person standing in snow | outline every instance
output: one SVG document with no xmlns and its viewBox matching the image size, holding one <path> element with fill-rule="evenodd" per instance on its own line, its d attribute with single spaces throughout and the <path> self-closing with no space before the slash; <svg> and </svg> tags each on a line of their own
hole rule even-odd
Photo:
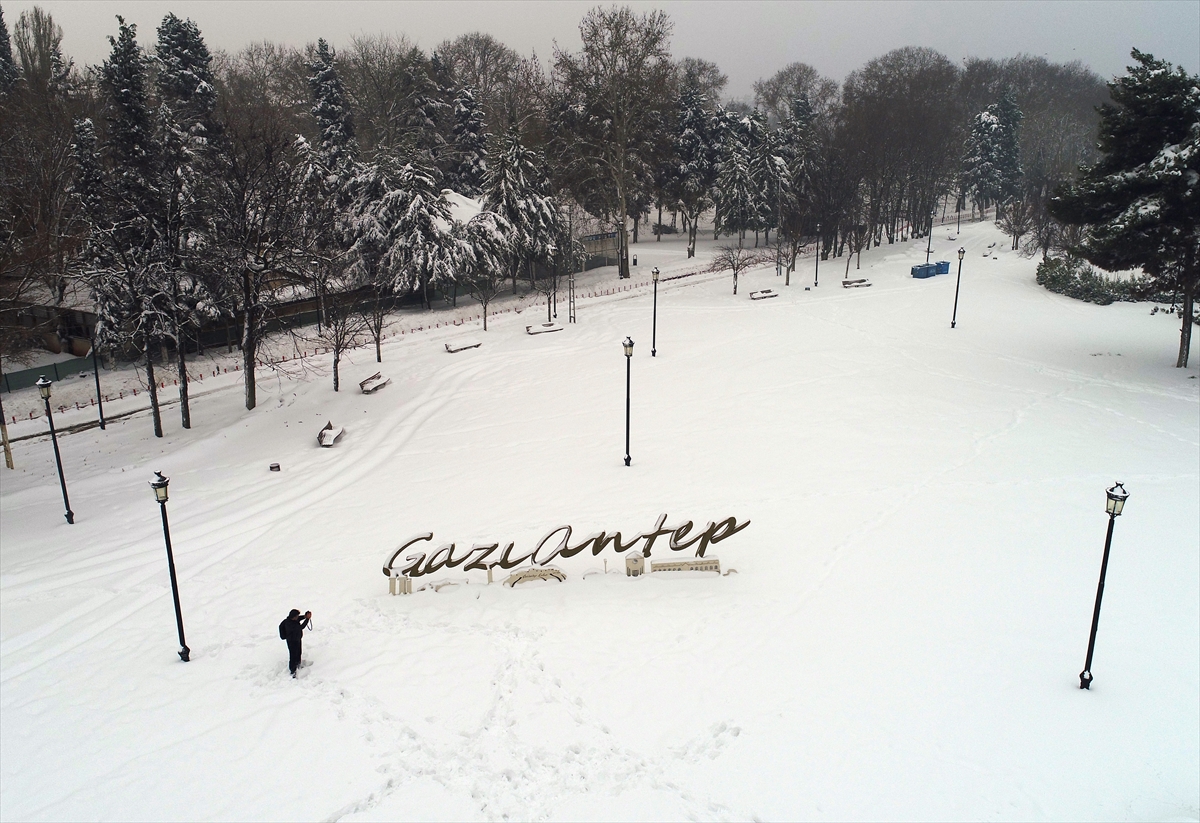
<svg viewBox="0 0 1200 823">
<path fill-rule="evenodd" d="M 301 661 L 303 631 L 308 625 L 312 614 L 309 610 L 302 617 L 298 609 L 292 609 L 287 617 L 279 626 L 280 638 L 286 640 L 289 652 L 289 668 L 292 677 L 296 678 L 296 673 Z"/>
</svg>

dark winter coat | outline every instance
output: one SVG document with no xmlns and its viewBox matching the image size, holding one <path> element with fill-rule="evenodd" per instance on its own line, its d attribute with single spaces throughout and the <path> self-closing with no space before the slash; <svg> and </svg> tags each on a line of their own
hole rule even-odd
<svg viewBox="0 0 1200 823">
<path fill-rule="evenodd" d="M 280 632 L 284 639 L 288 641 L 289 645 L 294 642 L 301 642 L 303 635 L 303 631 L 308 623 L 308 617 L 302 617 L 296 620 L 287 617 L 280 625 Z"/>
</svg>

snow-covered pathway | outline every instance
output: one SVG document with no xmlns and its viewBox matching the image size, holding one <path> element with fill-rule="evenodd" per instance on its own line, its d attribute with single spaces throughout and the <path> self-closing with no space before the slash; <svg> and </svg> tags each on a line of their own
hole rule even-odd
<svg viewBox="0 0 1200 823">
<path fill-rule="evenodd" d="M 0 496 L 0 817 L 7 819 L 294 819 L 1193 818 L 1200 800 L 1200 380 L 1171 366 L 1178 326 L 1138 305 L 1091 306 L 1046 293 L 1033 283 L 1033 262 L 987 246 L 1005 240 L 988 225 L 969 226 L 955 243 L 935 234 L 934 260 L 966 247 L 957 329 L 948 328 L 955 275 L 913 281 L 908 266 L 924 260 L 923 241 L 863 254 L 870 289 L 840 289 L 844 261 L 823 265 L 818 289 L 807 272 L 784 289 L 772 268 L 750 273 L 734 298 L 730 277 L 707 275 L 659 284 L 657 357 L 650 355 L 650 292 L 643 288 L 580 304 L 580 322 L 552 335 L 525 335 L 529 314 L 500 316 L 489 332 L 452 328 L 390 340 L 382 367 L 394 383 L 373 396 L 331 392 L 326 376 L 264 381 L 261 408 L 245 413 L 235 381 L 195 403 L 195 428 L 155 441 L 142 415 L 64 438 L 63 452 L 77 526 L 65 525 L 49 443 L 22 440 Z M 513 542 L 522 555 L 550 530 L 647 532 L 665 511 L 668 525 L 735 517 L 752 525 L 709 551 L 737 575 L 627 579 L 613 550 L 561 561 L 567 582 L 507 590 L 474 571 L 433 574 L 461 584 L 390 598 L 380 565 L 402 540 L 432 530 L 436 543 Z M 1117 527 L 1090 694 L 1077 690 L 1104 534 L 1103 489 L 1119 478 L 1132 494 Z M 179 664 L 158 516 L 146 483 L 155 468 L 172 477 L 169 509 L 192 663 Z M 274 626 L 292 605 L 315 612 L 301 680 L 290 680 Z M 624 467 L 624 336 L 634 337 L 631 467 Z M 675 243 L 640 245 L 641 268 L 687 269 Z M 328 419 L 348 430 L 335 449 L 318 449 L 314 434 Z M 379 368 L 366 350 L 345 368 L 347 385 Z M 461 335 L 484 340 L 483 347 L 448 356 L 442 344 Z M 756 288 L 780 290 L 777 300 L 749 301 Z"/>
</svg>

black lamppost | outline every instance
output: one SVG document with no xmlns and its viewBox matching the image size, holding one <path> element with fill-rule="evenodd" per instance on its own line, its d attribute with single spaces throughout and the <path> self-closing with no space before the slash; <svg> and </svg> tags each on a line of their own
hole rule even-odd
<svg viewBox="0 0 1200 823">
<path fill-rule="evenodd" d="M 91 351 L 93 362 L 93 366 L 96 389 L 96 399 L 99 415 L 99 425 L 101 430 L 105 430 L 106 426 L 103 411 L 102 401 L 103 399 L 98 372 L 98 362 L 94 334 L 91 339 Z"/>
<path fill-rule="evenodd" d="M 815 258 L 814 279 L 814 287 L 818 286 L 819 266 L 820 229 L 820 224 L 819 221 L 816 225 Z"/>
<path fill-rule="evenodd" d="M 1108 526 L 1097 592 L 1086 660 L 1084 669 L 1080 674 L 1080 689 L 1089 689 L 1093 678 L 1091 672 L 1092 661 L 1107 567 L 1115 519 L 1122 513 L 1123 505 L 1128 496 L 1122 483 L 1118 482 L 1107 490 L 1106 510 L 1110 518 Z"/>
<path fill-rule="evenodd" d="M 634 342 L 629 336 L 623 342 L 624 352 L 627 359 L 627 387 L 626 410 L 626 445 L 625 466 L 631 466 L 630 443 L 630 400 L 631 378 L 631 360 L 634 346 Z"/>
<path fill-rule="evenodd" d="M 155 471 L 156 478 L 150 484 L 160 508 L 161 515 L 176 617 L 179 642 L 181 647 L 178 655 L 183 662 L 190 662 L 190 650 L 186 644 L 174 561 L 166 507 L 168 499 L 168 489 L 169 479 L 160 472 Z"/>
<path fill-rule="evenodd" d="M 652 277 L 654 294 L 653 301 L 652 345 L 652 357 L 656 356 L 656 318 L 657 296 L 657 285 L 660 273 L 658 267 L 652 268 Z"/>
<path fill-rule="evenodd" d="M 956 283 L 956 288 L 953 312 L 952 317 L 952 330 L 956 325 L 956 315 L 959 292 L 959 288 L 961 281 L 961 270 L 962 264 L 965 254 L 965 249 L 961 247 L 958 251 L 958 258 L 959 262 Z"/>
<path fill-rule="evenodd" d="M 52 383 L 43 374 L 35 384 L 45 404 L 45 408 L 53 445 L 57 468 L 65 509 L 65 517 L 69 525 L 74 523 L 74 514 L 70 507 L 56 434 L 52 416 L 50 401 Z"/>
<path fill-rule="evenodd" d="M 931 214 L 927 245 L 927 255 L 926 264 L 928 264 L 931 254 L 932 232 L 934 219 L 936 215 L 936 209 Z"/>
</svg>

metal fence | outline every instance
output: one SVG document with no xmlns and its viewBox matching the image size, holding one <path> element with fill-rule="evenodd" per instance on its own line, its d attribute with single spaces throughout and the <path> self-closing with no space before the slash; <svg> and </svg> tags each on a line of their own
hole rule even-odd
<svg viewBox="0 0 1200 823">
<path fill-rule="evenodd" d="M 42 374 L 58 382 L 65 376 L 71 376 L 79 373 L 92 371 L 92 361 L 90 357 L 80 357 L 39 367 L 4 373 L 0 384 L 5 392 L 10 392 L 33 386 Z"/>
</svg>

